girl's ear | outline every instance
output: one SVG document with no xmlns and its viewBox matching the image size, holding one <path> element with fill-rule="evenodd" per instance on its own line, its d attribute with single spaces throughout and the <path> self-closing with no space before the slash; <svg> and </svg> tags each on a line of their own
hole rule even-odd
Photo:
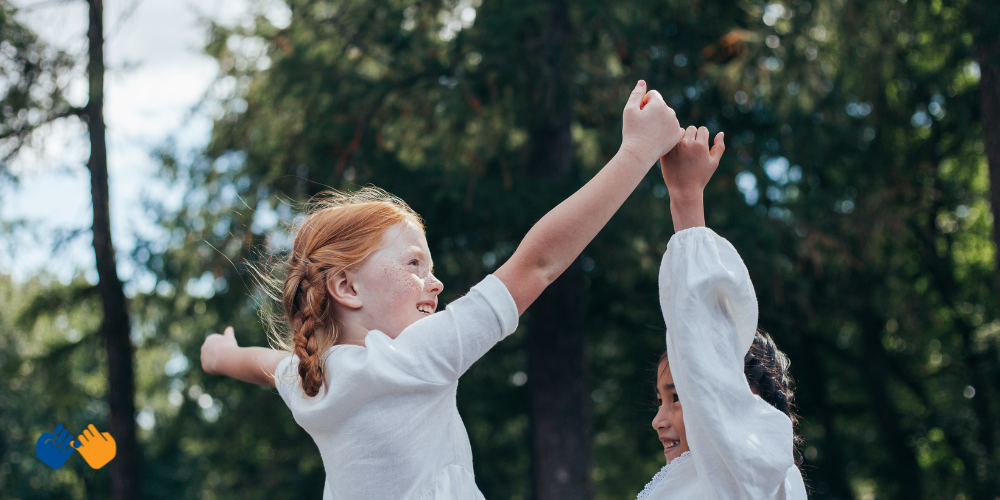
<svg viewBox="0 0 1000 500">
<path fill-rule="evenodd" d="M 358 309 L 362 307 L 362 298 L 357 286 L 356 279 L 357 275 L 349 270 L 343 270 L 338 273 L 328 275 L 326 281 L 326 289 L 330 296 L 338 303 L 349 308 Z"/>
</svg>

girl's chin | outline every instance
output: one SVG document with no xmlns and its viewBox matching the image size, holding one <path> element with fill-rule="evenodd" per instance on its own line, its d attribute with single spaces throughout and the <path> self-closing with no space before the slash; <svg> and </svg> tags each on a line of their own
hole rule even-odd
<svg viewBox="0 0 1000 500">
<path fill-rule="evenodd" d="M 673 459 L 677 457 L 682 454 L 682 450 L 680 445 L 679 445 L 669 449 L 664 449 L 664 454 L 666 459 L 668 463 Z"/>
</svg>

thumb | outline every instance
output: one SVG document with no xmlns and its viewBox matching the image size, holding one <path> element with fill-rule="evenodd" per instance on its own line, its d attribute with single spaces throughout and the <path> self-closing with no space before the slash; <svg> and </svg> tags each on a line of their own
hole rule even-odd
<svg viewBox="0 0 1000 500">
<path fill-rule="evenodd" d="M 716 136 L 714 140 L 713 146 L 709 153 L 711 160 L 712 158 L 713 163 L 718 164 L 723 154 L 725 149 L 724 140 L 724 132 L 719 132 Z"/>
<path fill-rule="evenodd" d="M 646 92 L 646 85 L 643 80 L 639 80 L 636 86 L 633 90 L 630 95 L 627 103 L 625 108 L 632 108 L 639 109 Z"/>
<path fill-rule="evenodd" d="M 233 327 L 229 326 L 224 330 L 224 336 L 235 339 L 235 335 Z"/>
</svg>

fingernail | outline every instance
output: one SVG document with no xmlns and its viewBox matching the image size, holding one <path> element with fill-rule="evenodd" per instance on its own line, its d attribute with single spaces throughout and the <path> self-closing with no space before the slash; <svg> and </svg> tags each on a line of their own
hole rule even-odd
<svg viewBox="0 0 1000 500">
<path fill-rule="evenodd" d="M 644 80 L 640 79 L 637 84 L 637 87 L 644 87 L 645 85 L 645 84 Z"/>
</svg>

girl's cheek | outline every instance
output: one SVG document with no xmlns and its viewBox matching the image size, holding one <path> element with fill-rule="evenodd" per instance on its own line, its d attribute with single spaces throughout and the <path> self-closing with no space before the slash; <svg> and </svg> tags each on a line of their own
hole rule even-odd
<svg viewBox="0 0 1000 500">
<path fill-rule="evenodd" d="M 677 401 L 666 405 L 666 410 L 668 414 L 672 417 L 676 416 L 680 411 L 680 405 Z"/>
<path fill-rule="evenodd" d="M 420 291 L 420 285 L 409 270 L 401 267 L 386 269 L 385 277 L 387 283 L 391 283 L 392 288 L 391 295 L 391 302 L 398 305 L 408 305 L 413 306 L 413 304 L 409 304 Z"/>
</svg>

